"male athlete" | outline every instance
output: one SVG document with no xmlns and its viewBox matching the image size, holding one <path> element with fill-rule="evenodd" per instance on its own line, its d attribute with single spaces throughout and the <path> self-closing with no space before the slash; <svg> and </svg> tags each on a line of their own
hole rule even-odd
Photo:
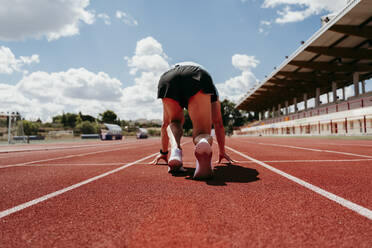
<svg viewBox="0 0 372 248">
<path fill-rule="evenodd" d="M 229 163 L 234 162 L 225 152 L 225 132 L 222 120 L 220 103 L 218 99 L 218 93 L 210 75 L 199 65 L 192 62 L 186 62 L 178 64 L 173 68 L 163 74 L 160 79 L 158 86 L 158 98 L 161 98 L 163 103 L 163 122 L 161 132 L 161 136 L 162 148 L 159 154 L 152 163 L 157 165 L 161 158 L 168 163 L 168 172 L 184 171 L 182 160 L 182 150 L 180 144 L 181 138 L 183 134 L 183 127 L 184 119 L 183 108 L 187 108 L 193 125 L 193 141 L 195 145 L 196 167 L 194 175 L 194 179 L 210 178 L 213 174 L 213 169 L 211 164 L 213 139 L 211 135 L 211 127 L 213 122 L 219 148 L 219 164 L 224 157 Z M 167 157 L 169 141 L 171 147 L 169 161 Z"/>
</svg>

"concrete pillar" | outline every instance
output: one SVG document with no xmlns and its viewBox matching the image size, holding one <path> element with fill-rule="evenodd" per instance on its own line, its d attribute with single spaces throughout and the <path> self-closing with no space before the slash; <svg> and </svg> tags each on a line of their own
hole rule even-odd
<svg viewBox="0 0 372 248">
<path fill-rule="evenodd" d="M 336 102 L 337 100 L 337 83 L 336 82 L 332 82 L 332 86 L 333 98 L 333 102 Z"/>
<path fill-rule="evenodd" d="M 259 117 L 259 121 L 263 120 L 262 119 L 262 112 L 260 112 L 258 113 Z"/>
<path fill-rule="evenodd" d="M 359 74 L 358 72 L 354 72 L 353 76 L 354 90 L 354 96 L 359 96 Z"/>
<path fill-rule="evenodd" d="M 361 82 L 362 90 L 362 94 L 365 94 L 365 80 L 362 80 Z"/>
<path fill-rule="evenodd" d="M 304 107 L 306 111 L 307 109 L 307 99 L 308 101 L 307 97 L 307 93 L 304 93 L 303 97 L 304 103 Z"/>
<path fill-rule="evenodd" d="M 294 97 L 293 101 L 294 105 L 294 112 L 297 113 L 298 111 L 297 101 L 297 97 Z"/>
<path fill-rule="evenodd" d="M 316 89 L 316 93 L 315 96 L 316 94 L 315 99 L 315 107 L 319 107 L 320 103 L 320 89 L 318 86 Z"/>
<path fill-rule="evenodd" d="M 288 115 L 289 114 L 288 107 L 289 104 L 288 101 L 285 101 L 285 115 Z"/>
<path fill-rule="evenodd" d="M 277 113 L 279 113 L 276 115 L 281 116 L 281 104 L 278 104 L 278 109 Z"/>
<path fill-rule="evenodd" d="M 329 92 L 326 93 L 327 97 L 327 103 L 331 103 L 330 102 Z"/>
<path fill-rule="evenodd" d="M 275 107 L 273 105 L 272 110 L 272 117 L 273 117 L 277 116 L 275 114 Z"/>
<path fill-rule="evenodd" d="M 345 89 L 345 87 L 343 87 L 342 90 L 342 94 L 343 100 L 346 100 Z"/>
</svg>

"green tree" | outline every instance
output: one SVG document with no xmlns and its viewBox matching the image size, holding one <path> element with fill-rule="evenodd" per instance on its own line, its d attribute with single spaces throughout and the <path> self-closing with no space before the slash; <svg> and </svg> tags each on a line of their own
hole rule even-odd
<svg viewBox="0 0 372 248">
<path fill-rule="evenodd" d="M 76 126 L 82 123 L 83 121 L 81 117 L 80 113 L 79 113 L 76 118 L 75 125 Z"/>
<path fill-rule="evenodd" d="M 243 116 L 242 112 L 236 109 L 234 103 L 226 99 L 221 102 L 221 112 L 223 121 L 223 125 L 226 127 L 230 125 L 230 126 L 237 127 L 243 126 L 246 118 Z"/>
<path fill-rule="evenodd" d="M 94 134 L 98 133 L 99 127 L 100 126 L 95 123 L 93 123 L 89 121 L 84 121 L 78 124 L 77 124 L 74 130 L 75 132 L 83 134 Z"/>
<path fill-rule="evenodd" d="M 25 135 L 37 135 L 40 127 L 40 123 L 36 122 L 26 121 L 28 120 L 22 120 L 23 127 Z"/>
<path fill-rule="evenodd" d="M 80 112 L 78 113 L 80 114 L 78 114 L 82 120 L 83 121 L 87 121 L 94 122 L 96 121 L 96 117 L 95 119 L 94 117 L 89 115 L 85 115 Z"/>
<path fill-rule="evenodd" d="M 76 126 L 76 122 L 78 115 L 73 113 L 63 113 L 62 115 L 56 116 L 51 119 L 53 119 L 53 123 L 60 123 L 66 128 L 74 128 Z"/>
<path fill-rule="evenodd" d="M 117 123 L 117 116 L 114 111 L 110 110 L 106 110 L 106 111 L 100 114 L 99 115 L 101 119 L 102 122 L 104 123 L 108 123 L 113 124 Z"/>
<path fill-rule="evenodd" d="M 76 125 L 77 116 L 79 115 L 71 113 L 67 113 L 65 114 L 66 116 L 66 123 L 64 123 L 64 124 L 65 127 L 69 127 L 74 128 Z"/>
</svg>

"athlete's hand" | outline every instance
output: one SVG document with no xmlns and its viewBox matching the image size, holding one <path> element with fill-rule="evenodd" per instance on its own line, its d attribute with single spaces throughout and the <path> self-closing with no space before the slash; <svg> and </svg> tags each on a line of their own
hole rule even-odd
<svg viewBox="0 0 372 248">
<path fill-rule="evenodd" d="M 222 159 L 226 159 L 228 162 L 230 164 L 236 162 L 232 159 L 231 159 L 229 155 L 225 153 L 221 153 L 220 152 L 219 157 L 218 163 L 221 163 Z"/>
<path fill-rule="evenodd" d="M 158 165 L 160 160 L 164 160 L 166 164 L 168 164 L 168 160 L 167 155 L 166 155 L 161 154 L 157 155 L 155 159 L 151 162 L 150 163 L 150 164 L 157 165 Z"/>
</svg>

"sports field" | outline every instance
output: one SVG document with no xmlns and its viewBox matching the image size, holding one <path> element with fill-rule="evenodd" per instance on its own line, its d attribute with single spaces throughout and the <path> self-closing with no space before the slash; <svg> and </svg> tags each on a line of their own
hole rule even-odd
<svg viewBox="0 0 372 248">
<path fill-rule="evenodd" d="M 228 154 L 237 161 L 231 165 L 214 163 L 214 178 L 198 182 L 191 179 L 195 166 L 191 138 L 183 138 L 184 167 L 189 171 L 183 174 L 167 174 L 167 166 L 147 164 L 159 153 L 160 139 L 115 141 L 111 142 L 65 143 L 42 145 L 0 146 L 0 247 L 170 247 L 372 247 L 372 140 L 355 140 L 312 138 L 239 137 L 226 139 Z M 215 143 L 213 161 L 217 159 L 217 147 Z"/>
</svg>

